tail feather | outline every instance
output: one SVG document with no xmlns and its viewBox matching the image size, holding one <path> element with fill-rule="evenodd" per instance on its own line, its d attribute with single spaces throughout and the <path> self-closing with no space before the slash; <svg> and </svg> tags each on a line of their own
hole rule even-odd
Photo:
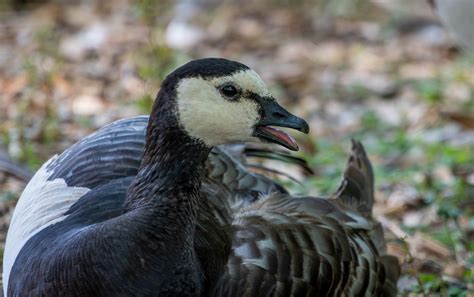
<svg viewBox="0 0 474 297">
<path fill-rule="evenodd" d="M 343 176 L 343 180 L 338 190 L 335 195 L 337 199 L 339 199 L 347 206 L 357 211 L 368 218 L 372 216 L 372 209 L 374 201 L 374 178 L 372 166 L 365 152 L 363 145 L 358 141 L 352 139 L 352 150 Z M 386 253 L 386 244 L 381 224 L 372 220 L 372 227 L 369 232 L 369 236 L 378 252 L 383 268 L 383 272 L 384 280 L 382 290 L 382 296 L 397 296 L 397 281 L 400 275 L 400 266 L 397 258 Z"/>
<path fill-rule="evenodd" d="M 356 210 L 362 214 L 367 216 L 371 215 L 374 200 L 373 196 L 374 190 L 374 177 L 371 164 L 365 152 L 363 145 L 358 141 L 352 139 L 352 150 L 345 171 L 343 175 L 343 179 L 335 195 L 338 198 L 345 204 Z"/>
</svg>

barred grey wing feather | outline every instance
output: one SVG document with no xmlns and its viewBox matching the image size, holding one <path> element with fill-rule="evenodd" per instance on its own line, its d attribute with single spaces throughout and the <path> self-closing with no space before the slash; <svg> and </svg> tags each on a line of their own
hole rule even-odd
<svg viewBox="0 0 474 297">
<path fill-rule="evenodd" d="M 233 222 L 234 234 L 231 254 L 225 272 L 214 293 L 215 296 L 396 296 L 396 281 L 399 275 L 399 269 L 396 258 L 385 254 L 385 244 L 379 223 L 372 218 L 371 211 L 373 200 L 373 177 L 372 168 L 363 148 L 359 142 L 354 141 L 351 155 L 339 190 L 331 198 L 297 197 L 282 193 L 271 194 L 239 210 L 236 214 Z"/>
</svg>

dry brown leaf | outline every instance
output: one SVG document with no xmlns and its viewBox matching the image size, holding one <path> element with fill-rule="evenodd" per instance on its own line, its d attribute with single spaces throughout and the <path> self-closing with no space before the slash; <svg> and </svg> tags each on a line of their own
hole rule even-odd
<svg viewBox="0 0 474 297">
<path fill-rule="evenodd" d="M 441 115 L 449 119 L 458 123 L 463 127 L 466 129 L 474 129 L 474 116 L 471 114 L 463 114 L 459 112 L 456 112 L 442 111 Z"/>
<path fill-rule="evenodd" d="M 56 94 L 60 97 L 65 97 L 71 95 L 72 91 L 72 84 L 68 81 L 61 75 L 57 73 L 55 73 L 52 77 L 53 88 Z"/>
<path fill-rule="evenodd" d="M 13 97 L 17 94 L 22 91 L 28 83 L 28 79 L 26 74 L 22 74 L 20 75 L 15 77 L 11 79 L 6 81 L 4 84 L 3 90 L 2 92 L 4 96 L 9 97 Z"/>
<path fill-rule="evenodd" d="M 444 267 L 444 271 L 443 269 L 444 274 L 448 275 L 459 280 L 462 280 L 466 271 L 466 267 L 463 265 L 459 263 L 455 262 L 448 262 Z"/>
<path fill-rule="evenodd" d="M 451 253 L 449 249 L 446 246 L 439 242 L 434 240 L 428 236 L 422 233 L 417 231 L 414 235 L 407 240 L 409 243 L 411 255 L 415 255 L 419 258 L 426 258 L 430 256 L 435 257 L 442 260 L 446 260 L 450 257 Z"/>
</svg>

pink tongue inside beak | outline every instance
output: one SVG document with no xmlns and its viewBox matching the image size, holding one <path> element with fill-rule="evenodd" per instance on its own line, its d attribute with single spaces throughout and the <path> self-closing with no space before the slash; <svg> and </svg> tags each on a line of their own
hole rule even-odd
<svg viewBox="0 0 474 297">
<path fill-rule="evenodd" d="M 260 129 L 265 130 L 267 133 L 271 134 L 283 142 L 288 146 L 295 150 L 298 150 L 299 148 L 294 138 L 288 134 L 280 130 L 273 128 L 269 126 L 261 126 Z"/>
</svg>

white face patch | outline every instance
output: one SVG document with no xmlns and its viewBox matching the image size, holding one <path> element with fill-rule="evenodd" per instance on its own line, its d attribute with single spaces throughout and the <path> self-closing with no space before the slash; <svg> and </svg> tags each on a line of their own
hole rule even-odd
<svg viewBox="0 0 474 297">
<path fill-rule="evenodd" d="M 49 182 L 48 178 L 53 174 L 54 170 L 48 171 L 47 166 L 58 156 L 55 156 L 43 165 L 36 173 L 28 184 L 20 197 L 15 209 L 8 232 L 5 246 L 3 262 L 3 277 L 4 295 L 7 296 L 7 289 L 10 273 L 15 260 L 22 248 L 29 239 L 42 230 L 49 226 L 65 219 L 64 213 L 68 211 L 70 207 L 89 191 L 89 188 L 79 187 L 68 187 L 63 179 L 55 179 Z"/>
<path fill-rule="evenodd" d="M 198 77 L 183 79 L 179 84 L 177 88 L 177 95 L 178 109 L 180 121 L 184 128 L 192 137 L 200 139 L 208 146 L 214 146 L 219 144 L 249 141 L 255 140 L 252 135 L 254 127 L 260 117 L 258 103 L 250 100 L 244 99 L 233 101 L 224 98 L 219 92 L 218 87 L 226 83 L 231 82 L 240 88 L 243 92 L 248 91 L 255 93 L 261 96 L 270 96 L 269 92 L 265 84 L 256 72 L 252 70 L 247 70 L 235 73 L 229 76 L 220 77 L 208 80 Z"/>
</svg>

